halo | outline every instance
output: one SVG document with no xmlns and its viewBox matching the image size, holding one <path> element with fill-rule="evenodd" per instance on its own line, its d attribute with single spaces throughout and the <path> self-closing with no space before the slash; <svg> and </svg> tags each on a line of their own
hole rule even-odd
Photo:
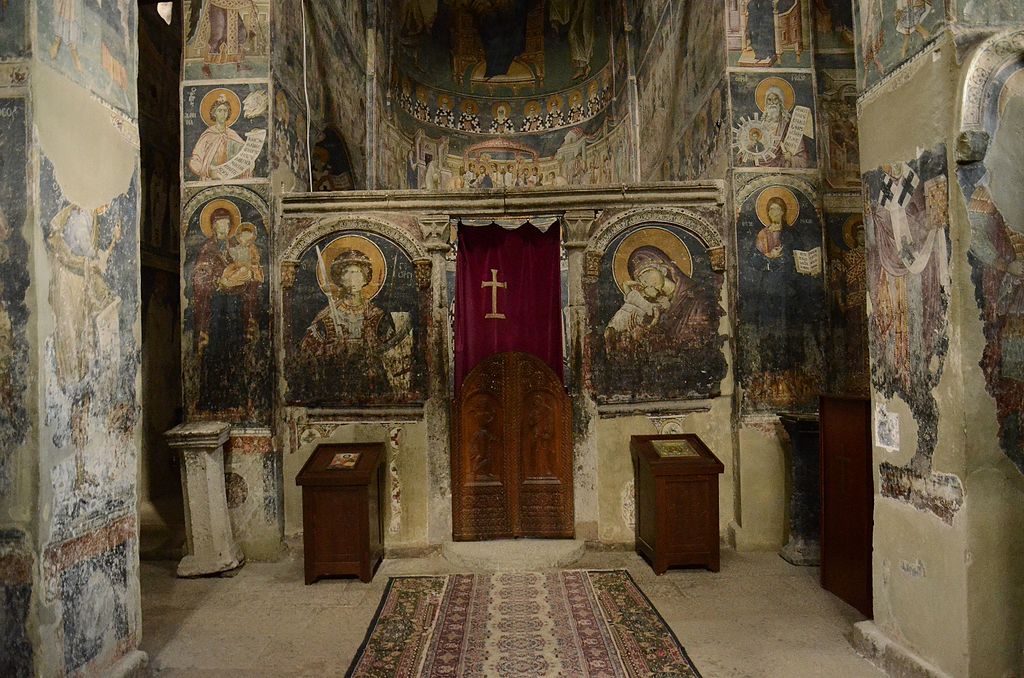
<svg viewBox="0 0 1024 678">
<path fill-rule="evenodd" d="M 472 115 L 476 115 L 478 111 L 478 107 L 474 101 L 470 99 L 466 99 L 463 103 L 460 109 L 465 113 Z"/>
<path fill-rule="evenodd" d="M 531 101 L 526 104 L 524 111 L 525 110 L 526 115 L 530 115 L 531 111 L 537 111 L 541 110 L 541 104 L 536 101 Z"/>
<path fill-rule="evenodd" d="M 202 232 L 209 238 L 214 236 L 212 224 L 212 214 L 217 210 L 222 208 L 228 211 L 231 217 L 231 228 L 230 233 L 233 234 L 237 229 L 241 222 L 241 217 L 239 208 L 232 202 L 226 199 L 215 199 L 206 204 L 201 211 L 199 223 Z"/>
<path fill-rule="evenodd" d="M 569 93 L 569 98 L 570 104 L 575 101 L 578 102 L 582 102 L 583 98 L 583 93 L 579 90 L 575 90 Z"/>
<path fill-rule="evenodd" d="M 237 226 L 233 226 L 230 232 L 229 237 L 233 238 L 240 232 L 244 229 L 253 231 L 254 235 L 258 235 L 258 230 L 254 224 L 250 222 L 241 222 Z"/>
<path fill-rule="evenodd" d="M 212 126 L 214 122 L 212 118 L 212 109 L 220 95 L 224 95 L 227 100 L 230 110 L 229 116 L 225 123 L 228 127 L 232 126 L 237 120 L 241 111 L 241 103 L 238 95 L 229 89 L 223 88 L 216 88 L 207 93 L 200 102 L 200 114 L 202 119 L 208 126 Z"/>
<path fill-rule="evenodd" d="M 774 186 L 763 190 L 757 198 L 756 209 L 757 215 L 762 224 L 767 225 L 771 222 L 768 213 L 768 204 L 771 199 L 777 197 L 782 199 L 786 205 L 786 220 L 788 226 L 793 226 L 800 215 L 800 208 L 798 200 L 791 190 L 782 186 Z"/>
<path fill-rule="evenodd" d="M 387 263 L 378 246 L 366 237 L 357 235 L 345 235 L 337 238 L 322 249 L 323 268 L 316 262 L 316 267 L 318 284 L 325 294 L 329 293 L 328 282 L 325 278 L 325 273 L 330 271 L 332 265 L 339 255 L 346 250 L 354 250 L 363 254 L 369 259 L 372 269 L 371 279 L 363 291 L 364 298 L 368 301 L 376 297 L 380 292 L 387 278 Z"/>
<path fill-rule="evenodd" d="M 558 94 L 554 94 L 547 99 L 547 104 L 549 108 L 553 104 L 557 104 L 560 109 L 564 102 L 564 98 Z"/>
<path fill-rule="evenodd" d="M 855 239 L 854 235 L 856 226 L 864 227 L 864 222 L 863 215 L 859 214 L 854 214 L 846 221 L 842 228 L 844 243 L 851 249 L 855 249 L 859 246 Z"/>
<path fill-rule="evenodd" d="M 492 115 L 497 118 L 498 108 L 504 108 L 506 112 L 506 117 L 510 117 L 508 115 L 512 110 L 512 106 L 507 102 L 503 101 L 499 101 L 493 105 L 492 110 Z"/>
<path fill-rule="evenodd" d="M 756 103 L 761 112 L 765 112 L 767 91 L 771 88 L 776 86 L 783 91 L 783 102 L 787 111 L 792 111 L 795 105 L 795 92 L 792 84 L 782 78 L 773 76 L 764 79 L 758 85 L 756 89 L 755 96 Z"/>
<path fill-rule="evenodd" d="M 616 249 L 613 258 L 613 273 L 616 285 L 620 291 L 624 293 L 624 283 L 630 279 L 628 268 L 629 259 L 637 249 L 647 246 L 656 248 L 666 255 L 686 276 L 693 277 L 693 261 L 691 253 L 685 243 L 675 234 L 663 227 L 650 226 L 638 229 L 622 240 Z"/>
</svg>

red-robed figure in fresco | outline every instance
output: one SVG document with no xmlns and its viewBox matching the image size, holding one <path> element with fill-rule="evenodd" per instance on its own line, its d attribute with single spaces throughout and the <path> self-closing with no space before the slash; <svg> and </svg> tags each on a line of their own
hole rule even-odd
<svg viewBox="0 0 1024 678">
<path fill-rule="evenodd" d="M 202 228 L 207 237 L 199 252 L 191 275 L 195 344 L 200 366 L 200 407 L 230 408 L 244 405 L 239 399 L 239 388 L 246 374 L 250 348 L 258 339 L 259 290 L 265 279 L 258 259 L 253 262 L 253 251 L 258 258 L 258 249 L 251 243 L 255 228 L 252 224 L 241 224 L 236 208 L 225 201 L 223 206 L 215 206 L 203 220 L 209 222 Z M 248 275 L 239 274 L 243 269 Z"/>
</svg>

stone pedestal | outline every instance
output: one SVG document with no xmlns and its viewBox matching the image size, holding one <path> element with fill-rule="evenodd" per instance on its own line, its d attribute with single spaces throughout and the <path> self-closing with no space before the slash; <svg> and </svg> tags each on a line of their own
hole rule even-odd
<svg viewBox="0 0 1024 678">
<path fill-rule="evenodd" d="M 204 422 L 180 425 L 165 434 L 171 448 L 180 451 L 182 459 L 181 470 L 188 553 L 180 562 L 177 571 L 179 577 L 194 577 L 217 574 L 238 568 L 244 563 L 244 556 L 232 533 L 226 498 L 224 460 L 224 445 L 229 437 L 230 425 L 220 422 Z"/>
<path fill-rule="evenodd" d="M 780 421 L 788 435 L 790 443 L 787 447 L 791 490 L 789 500 L 789 539 L 780 554 L 786 561 L 799 566 L 816 566 L 820 564 L 820 523 L 821 511 L 820 488 L 820 433 L 819 420 L 816 415 L 796 414 L 781 414 Z"/>
</svg>

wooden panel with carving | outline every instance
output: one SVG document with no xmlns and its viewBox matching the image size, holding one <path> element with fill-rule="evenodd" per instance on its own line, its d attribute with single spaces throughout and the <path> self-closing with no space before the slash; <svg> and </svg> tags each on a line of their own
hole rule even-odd
<svg viewBox="0 0 1024 678">
<path fill-rule="evenodd" d="M 571 426 L 571 404 L 557 376 L 539 359 L 523 353 L 505 353 L 491 357 L 475 368 L 467 378 L 454 405 L 452 469 L 453 489 L 453 538 L 462 541 L 523 537 L 570 538 L 574 535 Z"/>
</svg>

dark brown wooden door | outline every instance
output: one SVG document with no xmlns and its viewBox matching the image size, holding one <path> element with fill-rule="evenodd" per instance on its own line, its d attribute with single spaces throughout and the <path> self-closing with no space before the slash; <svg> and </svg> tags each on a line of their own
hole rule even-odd
<svg viewBox="0 0 1024 678">
<path fill-rule="evenodd" d="M 870 401 L 862 399 L 822 397 L 820 406 L 822 495 L 822 540 L 821 575 L 822 586 L 857 609 L 868 617 L 872 617 L 872 580 L 873 478 L 872 449 L 870 434 Z"/>
<path fill-rule="evenodd" d="M 453 503 L 453 538 L 458 541 L 525 537 L 548 538 L 570 538 L 574 536 L 571 420 L 571 403 L 558 378 L 547 365 L 534 356 L 521 353 L 503 353 L 491 357 L 476 367 L 465 380 L 453 409 L 452 463 Z"/>
</svg>

